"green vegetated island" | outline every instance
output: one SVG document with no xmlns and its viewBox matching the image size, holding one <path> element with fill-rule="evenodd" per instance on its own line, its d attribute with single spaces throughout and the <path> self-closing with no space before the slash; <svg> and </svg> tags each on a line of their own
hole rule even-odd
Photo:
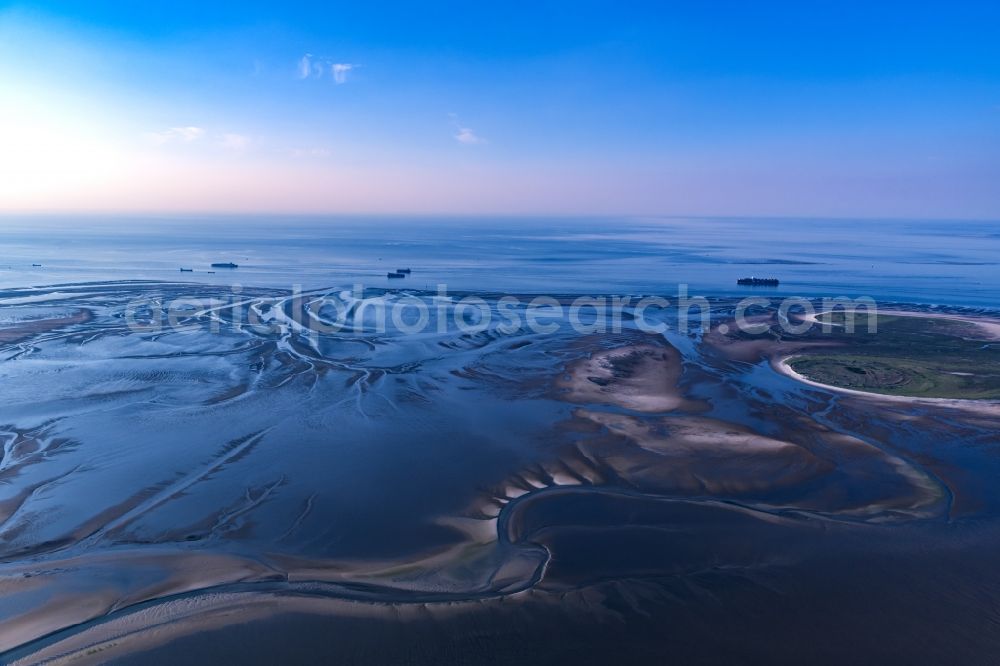
<svg viewBox="0 0 1000 666">
<path fill-rule="evenodd" d="M 877 334 L 867 333 L 867 314 L 836 312 L 820 315 L 816 321 L 833 324 L 833 330 L 821 337 L 841 344 L 794 355 L 786 361 L 793 371 L 812 381 L 836 387 L 889 395 L 928 398 L 974 399 L 1000 399 L 1000 341 L 974 322 L 954 319 L 880 314 L 877 319 Z M 848 318 L 854 318 L 855 333 L 847 333 Z"/>
</svg>

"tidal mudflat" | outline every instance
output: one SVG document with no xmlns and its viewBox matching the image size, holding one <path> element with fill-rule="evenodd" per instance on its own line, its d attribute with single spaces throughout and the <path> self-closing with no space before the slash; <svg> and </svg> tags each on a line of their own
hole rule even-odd
<svg viewBox="0 0 1000 666">
<path fill-rule="evenodd" d="M 429 293 L 380 290 L 343 298 L 359 327 L 314 335 L 297 322 L 332 317 L 322 289 L 298 297 L 276 289 L 246 288 L 236 296 L 217 287 L 157 282 L 102 282 L 0 292 L 0 660 L 13 663 L 216 663 L 222 659 L 258 663 L 331 659 L 375 663 L 609 663 L 851 662 L 984 663 L 1000 651 L 1000 490 L 1000 414 L 989 378 L 1000 372 L 983 312 L 955 309 L 942 318 L 886 316 L 882 338 L 849 337 L 836 326 L 795 336 L 780 330 L 777 311 L 759 311 L 756 334 L 735 332 L 733 299 L 711 299 L 711 327 L 651 334 L 626 316 L 620 332 L 582 333 L 558 322 L 548 334 L 493 326 L 470 333 L 453 325 L 455 302 Z M 365 303 L 405 298 L 433 302 L 431 325 L 416 333 L 367 321 Z M 942 379 L 937 366 L 914 371 L 921 346 L 964 358 L 975 371 Z M 158 304 L 188 299 L 169 327 L 160 324 Z M 813 382 L 781 372 L 786 363 Z"/>
</svg>

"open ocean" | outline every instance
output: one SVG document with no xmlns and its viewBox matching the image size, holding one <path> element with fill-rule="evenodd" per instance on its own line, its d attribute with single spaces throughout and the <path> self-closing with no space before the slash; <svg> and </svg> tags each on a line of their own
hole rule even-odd
<svg viewBox="0 0 1000 666">
<path fill-rule="evenodd" d="M 19 287 L 112 280 L 164 280 L 284 288 L 358 285 L 432 290 L 445 283 L 449 291 L 541 293 L 676 293 L 678 284 L 687 284 L 692 295 L 732 295 L 750 292 L 735 285 L 737 278 L 754 275 L 780 278 L 782 287 L 764 293 L 778 295 L 873 297 L 885 301 L 993 307 L 1000 301 L 1000 222 L 971 222 L 875 220 L 649 218 L 614 219 L 443 218 L 196 217 L 47 217 L 10 215 L 0 219 L 0 287 Z M 386 280 L 387 271 L 409 267 L 414 272 L 407 280 Z M 239 269 L 209 273 L 211 262 L 239 263 Z"/>
</svg>

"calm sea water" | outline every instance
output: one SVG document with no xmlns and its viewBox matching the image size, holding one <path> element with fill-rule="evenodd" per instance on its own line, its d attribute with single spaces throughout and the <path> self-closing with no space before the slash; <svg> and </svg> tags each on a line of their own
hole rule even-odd
<svg viewBox="0 0 1000 666">
<path fill-rule="evenodd" d="M 19 287 L 99 280 L 172 280 L 253 286 L 313 288 L 356 284 L 431 289 L 442 283 L 451 291 L 506 291 L 540 293 L 676 293 L 678 283 L 688 284 L 693 295 L 729 295 L 749 292 L 734 285 L 737 278 L 754 275 L 780 278 L 782 287 L 767 294 L 817 296 L 864 295 L 895 301 L 993 307 L 1000 303 L 1000 222 L 952 222 L 845 220 L 685 219 L 677 218 L 599 219 L 201 217 L 153 218 L 8 216 L 0 219 L 0 287 Z M 410 267 L 414 273 L 405 280 L 387 280 L 386 271 Z M 239 263 L 239 269 L 209 273 L 211 262 Z"/>
</svg>

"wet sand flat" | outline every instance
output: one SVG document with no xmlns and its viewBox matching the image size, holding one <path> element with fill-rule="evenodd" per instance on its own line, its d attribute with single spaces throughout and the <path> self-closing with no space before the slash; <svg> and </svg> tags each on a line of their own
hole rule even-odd
<svg viewBox="0 0 1000 666">
<path fill-rule="evenodd" d="M 0 344 L 6 344 L 19 342 L 29 339 L 38 334 L 60 329 L 72 325 L 83 324 L 91 320 L 92 314 L 88 309 L 80 309 L 73 315 L 64 317 L 47 319 L 38 319 L 4 327 L 0 327 Z"/>
<path fill-rule="evenodd" d="M 472 334 L 445 325 L 422 335 L 326 332 L 311 339 L 294 320 L 316 306 L 279 290 L 247 289 L 232 307 L 189 308 L 180 330 L 125 325 L 125 310 L 144 298 L 222 298 L 211 286 L 92 283 L 77 301 L 58 287 L 60 306 L 77 313 L 26 329 L 6 341 L 0 368 L 0 659 L 5 663 L 173 663 L 362 661 L 366 663 L 606 663 L 613 658 L 633 663 L 801 663 L 904 658 L 910 663 L 987 663 L 999 645 L 995 553 L 1000 551 L 1000 414 L 990 402 L 969 405 L 852 394 L 799 380 L 782 368 L 780 359 L 823 340 L 640 332 L 583 335 L 564 325 L 549 336 L 489 329 Z M 236 314 L 276 309 L 285 314 L 257 328 L 240 324 Z M 435 295 L 378 290 L 362 297 L 383 301 Z"/>
<path fill-rule="evenodd" d="M 640 412 L 660 413 L 691 405 L 685 400 L 678 384 L 681 373 L 681 357 L 670 345 L 637 344 L 594 352 L 590 357 L 574 362 L 567 368 L 566 375 L 556 386 L 564 391 L 562 398 L 574 403 L 607 403 Z"/>
</svg>

